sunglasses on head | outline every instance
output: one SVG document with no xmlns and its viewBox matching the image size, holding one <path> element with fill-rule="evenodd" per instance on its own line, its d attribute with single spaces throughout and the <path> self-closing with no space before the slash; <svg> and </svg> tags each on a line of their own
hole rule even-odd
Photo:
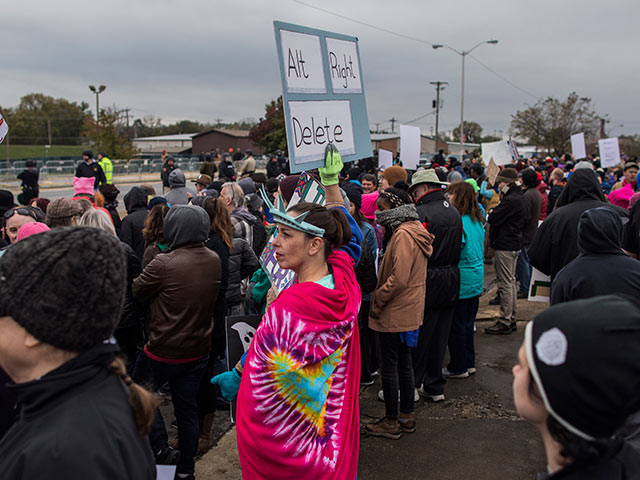
<svg viewBox="0 0 640 480">
<path fill-rule="evenodd" d="M 4 217 L 5 221 L 12 217 L 15 213 L 25 216 L 29 216 L 35 220 L 38 221 L 37 215 L 36 215 L 35 211 L 27 207 L 13 207 L 5 212 Z"/>
</svg>

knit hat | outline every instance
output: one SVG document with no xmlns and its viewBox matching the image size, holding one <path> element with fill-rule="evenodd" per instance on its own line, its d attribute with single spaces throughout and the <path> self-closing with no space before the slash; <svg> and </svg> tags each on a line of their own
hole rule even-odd
<svg viewBox="0 0 640 480">
<path fill-rule="evenodd" d="M 518 179 L 518 172 L 513 168 L 506 168 L 502 170 L 496 178 L 495 185 L 497 185 L 501 182 L 508 183 L 508 184 L 515 183 Z"/>
<path fill-rule="evenodd" d="M 114 201 L 120 192 L 115 185 L 111 184 L 102 184 L 98 187 L 100 192 L 104 197 L 106 201 Z"/>
<path fill-rule="evenodd" d="M 532 377 L 539 390 L 546 408 L 551 416 L 570 432 L 587 440 L 611 437 L 629 415 L 640 410 L 640 307 L 629 298 L 621 295 L 609 295 L 555 305 L 544 311 L 527 325 L 525 333 L 525 350 Z"/>
<path fill-rule="evenodd" d="M 74 192 L 73 195 L 76 196 L 82 194 L 94 195 L 94 187 L 95 177 L 73 177 L 73 188 Z"/>
<path fill-rule="evenodd" d="M 3 213 L 11 208 L 16 206 L 13 193 L 7 190 L 0 190 L 0 213 Z"/>
<path fill-rule="evenodd" d="M 250 178 L 244 178 L 240 180 L 239 179 L 238 184 L 242 189 L 245 195 L 251 194 L 252 193 L 256 193 L 256 189 L 255 182 Z"/>
<path fill-rule="evenodd" d="M 289 175 L 283 179 L 280 183 L 279 187 L 283 197 L 287 203 L 291 200 L 300 176 L 298 175 Z"/>
<path fill-rule="evenodd" d="M 408 175 L 405 169 L 397 165 L 386 168 L 382 173 L 382 177 L 387 180 L 387 181 L 392 188 L 398 181 L 402 181 L 407 182 Z"/>
<path fill-rule="evenodd" d="M 118 239 L 97 228 L 79 227 L 60 228 L 29 237 L 13 245 L 0 259 L 0 314 L 10 316 L 38 340 L 63 350 L 80 353 L 89 349 L 110 337 L 119 319 L 125 284 L 126 268 L 122 248 Z"/>
<path fill-rule="evenodd" d="M 19 229 L 17 235 L 17 241 L 20 241 L 32 235 L 45 232 L 51 230 L 46 224 L 39 222 L 31 222 L 22 225 Z"/>
<path fill-rule="evenodd" d="M 163 197 L 154 197 L 149 201 L 148 205 L 148 209 L 151 210 L 154 206 L 162 204 L 167 204 L 167 200 Z"/>
<path fill-rule="evenodd" d="M 73 201 L 69 199 L 60 198 L 52 201 L 49 205 L 47 209 L 47 217 L 56 219 L 59 218 L 66 218 L 74 216 L 83 213 L 83 209 L 78 202 Z"/>
<path fill-rule="evenodd" d="M 356 184 L 348 182 L 342 185 L 341 189 L 342 188 L 346 194 L 350 202 L 356 205 L 358 209 L 362 209 L 362 199 L 363 191 L 361 187 Z"/>
</svg>

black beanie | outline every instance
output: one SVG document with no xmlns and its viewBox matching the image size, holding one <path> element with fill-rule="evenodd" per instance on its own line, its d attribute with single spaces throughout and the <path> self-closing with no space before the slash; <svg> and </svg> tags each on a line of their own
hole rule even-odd
<svg viewBox="0 0 640 480">
<path fill-rule="evenodd" d="M 611 437 L 624 422 L 629 415 L 640 410 L 640 309 L 636 303 L 621 295 L 609 295 L 555 305 L 544 311 L 528 324 L 525 333 L 525 349 L 532 377 L 539 389 L 548 413 L 570 432 L 590 441 Z"/>
<path fill-rule="evenodd" d="M 11 246 L 0 260 L 0 315 L 10 316 L 29 333 L 39 340 L 63 350 L 80 353 L 89 349 L 110 337 L 119 319 L 125 284 L 125 263 L 123 251 L 118 239 L 97 228 L 83 227 L 60 228 L 29 237 Z"/>
<path fill-rule="evenodd" d="M 341 187 L 348 197 L 350 202 L 354 204 L 360 209 L 362 208 L 362 195 L 363 191 L 361 187 L 356 184 L 351 182 L 346 182 Z"/>
</svg>

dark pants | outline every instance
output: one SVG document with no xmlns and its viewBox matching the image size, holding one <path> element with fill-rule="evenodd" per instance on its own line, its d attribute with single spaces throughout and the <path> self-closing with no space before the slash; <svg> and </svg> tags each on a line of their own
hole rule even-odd
<svg viewBox="0 0 640 480">
<path fill-rule="evenodd" d="M 138 325 L 128 327 L 118 328 L 114 331 L 114 335 L 120 348 L 120 352 L 124 357 L 128 374 L 132 374 L 135 366 L 138 353 L 138 345 L 142 342 L 143 338 L 142 327 Z"/>
<path fill-rule="evenodd" d="M 417 348 L 413 350 L 412 356 L 415 385 L 418 389 L 422 385 L 425 392 L 430 395 L 443 395 L 446 381 L 442 373 L 443 364 L 454 311 L 454 306 L 446 308 L 426 310 L 423 324 L 420 329 Z"/>
<path fill-rule="evenodd" d="M 529 260 L 528 251 L 529 245 L 523 246 L 518 257 L 516 265 L 516 277 L 520 284 L 519 291 L 520 293 L 524 293 L 528 295 L 529 291 L 532 272 L 532 267 Z"/>
<path fill-rule="evenodd" d="M 399 415 L 398 411 L 408 414 L 412 413 L 414 409 L 414 384 L 411 354 L 412 349 L 401 341 L 400 333 L 378 332 L 381 350 L 382 365 L 381 374 L 385 405 L 385 418 L 396 420 Z M 398 389 L 400 393 L 400 405 L 398 408 Z"/>
<path fill-rule="evenodd" d="M 168 381 L 178 429 L 178 448 L 182 454 L 177 467 L 177 473 L 193 474 L 195 465 L 194 460 L 197 450 L 199 433 L 197 404 L 196 398 L 201 378 L 208 363 L 208 356 L 193 362 L 181 364 L 171 364 L 152 360 L 143 353 L 139 355 L 134 374 L 134 380 L 138 383 L 150 382 L 154 391 Z M 149 435 L 149 439 L 154 453 L 167 444 L 168 438 L 164 421 L 158 408 Z"/>
<path fill-rule="evenodd" d="M 449 364 L 447 368 L 451 373 L 456 374 L 465 373 L 467 369 L 475 367 L 474 332 L 474 323 L 479 305 L 479 296 L 459 300 L 455 308 L 448 342 L 450 358 Z"/>
<path fill-rule="evenodd" d="M 370 382 L 372 378 L 371 374 L 378 370 L 380 361 L 379 359 L 380 353 L 379 343 L 377 337 L 368 325 L 368 321 L 370 310 L 370 300 L 362 302 L 358 318 L 360 342 L 361 362 L 361 382 Z"/>
</svg>

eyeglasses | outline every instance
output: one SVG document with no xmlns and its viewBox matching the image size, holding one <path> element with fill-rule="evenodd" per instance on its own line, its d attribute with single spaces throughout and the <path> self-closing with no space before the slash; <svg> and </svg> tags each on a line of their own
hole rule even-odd
<svg viewBox="0 0 640 480">
<path fill-rule="evenodd" d="M 35 211 L 27 207 L 13 207 L 5 212 L 4 217 L 5 222 L 15 214 L 26 216 L 30 217 L 37 221 L 38 221 L 37 215 L 36 215 Z"/>
</svg>

